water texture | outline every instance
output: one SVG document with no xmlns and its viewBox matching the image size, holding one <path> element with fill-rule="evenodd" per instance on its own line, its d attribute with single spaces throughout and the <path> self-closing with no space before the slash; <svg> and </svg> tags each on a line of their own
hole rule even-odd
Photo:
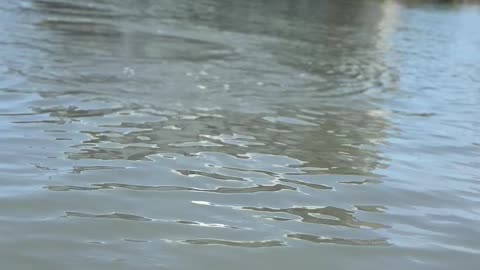
<svg viewBox="0 0 480 270">
<path fill-rule="evenodd" d="M 0 259 L 2 269 L 372 269 L 478 269 L 480 250 L 480 5 L 419 1 L 275 0 L 244 1 L 222 0 L 144 0 L 140 1 L 0 0 Z"/>
</svg>

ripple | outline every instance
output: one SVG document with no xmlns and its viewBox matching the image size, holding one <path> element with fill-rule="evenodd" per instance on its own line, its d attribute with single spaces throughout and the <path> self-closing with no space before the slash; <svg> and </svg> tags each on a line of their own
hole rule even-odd
<svg viewBox="0 0 480 270">
<path fill-rule="evenodd" d="M 148 243 L 152 242 L 148 240 L 134 239 L 124 238 L 126 239 L 122 239 L 127 242 L 138 243 Z"/>
<path fill-rule="evenodd" d="M 427 112 L 409 112 L 394 110 L 393 112 L 398 114 L 407 116 L 422 117 L 432 117 L 437 115 L 437 113 Z"/>
<path fill-rule="evenodd" d="M 317 124 L 303 120 L 291 117 L 264 117 L 262 118 L 270 122 L 275 123 L 291 124 L 296 125 L 315 126 L 317 126 Z"/>
<path fill-rule="evenodd" d="M 48 10 L 52 12 L 64 13 L 68 15 L 79 13 L 85 13 L 90 14 L 94 12 L 106 11 L 107 10 L 91 3 L 86 4 L 84 3 L 73 3 L 56 1 L 46 0 L 37 0 L 33 3 L 40 8 Z"/>
<path fill-rule="evenodd" d="M 47 186 L 46 188 L 51 191 L 87 191 L 96 190 L 101 189 L 96 187 L 91 187 L 73 186 L 66 186 L 68 185 L 61 186 L 49 185 L 51 186 Z"/>
<path fill-rule="evenodd" d="M 387 209 L 386 207 L 382 206 L 372 206 L 365 205 L 361 206 L 355 206 L 355 208 L 361 211 L 371 212 L 375 212 L 382 213 L 386 211 Z"/>
<path fill-rule="evenodd" d="M 340 208 L 328 206 L 321 208 L 312 208 L 300 207 L 279 209 L 264 207 L 244 207 L 241 209 L 260 212 L 277 213 L 285 213 L 294 215 L 300 217 L 302 222 L 335 226 L 341 226 L 357 228 L 380 229 L 389 227 L 384 224 L 361 221 L 354 217 L 354 212 Z"/>
<path fill-rule="evenodd" d="M 128 169 L 128 167 L 127 167 L 109 166 L 74 166 L 71 173 L 80 174 L 87 171 L 107 170 Z"/>
<path fill-rule="evenodd" d="M 194 142 L 173 143 L 169 144 L 170 146 L 181 147 L 219 147 L 223 146 L 223 145 L 211 142 L 212 141 L 203 140 L 202 141 Z"/>
<path fill-rule="evenodd" d="M 195 239 L 191 240 L 185 240 L 182 242 L 195 245 L 217 245 L 233 247 L 252 248 L 258 248 L 277 247 L 286 246 L 285 242 L 277 240 L 259 241 L 233 241 L 214 239 Z"/>
<path fill-rule="evenodd" d="M 118 219 L 132 221 L 143 221 L 143 222 L 147 221 L 151 221 L 153 220 L 145 217 L 129 214 L 120 213 L 102 214 L 92 214 L 77 212 L 66 212 L 66 213 L 65 217 L 69 217 L 90 218 L 97 218 L 114 219 Z"/>
<path fill-rule="evenodd" d="M 477 135 L 478 80 L 467 78 L 478 70 L 477 42 L 474 13 L 457 4 L 429 5 L 427 10 L 386 1 L 373 5 L 367 1 L 298 1 L 274 1 L 170 0 L 122 1 L 29 0 L 1 2 L 0 11 L 0 79 L 0 136 L 2 180 L 0 196 L 0 246 L 10 246 L 1 265 L 9 269 L 32 260 L 40 261 L 39 269 L 58 264 L 58 258 L 70 258 L 64 268 L 74 268 L 86 263 L 93 269 L 110 267 L 123 268 L 209 269 L 230 262 L 230 268 L 314 268 L 320 265 L 353 266 L 346 258 L 354 253 L 356 267 L 369 269 L 397 265 L 401 268 L 447 265 L 476 265 L 473 253 L 478 253 L 478 211 Z"/>
<path fill-rule="evenodd" d="M 346 181 L 340 182 L 338 183 L 353 185 L 357 185 L 374 184 L 378 184 L 383 182 L 379 180 L 365 179 L 367 180 L 359 181 Z"/>
<path fill-rule="evenodd" d="M 237 229 L 241 229 L 240 227 L 232 226 L 224 224 L 216 223 L 206 223 L 194 221 L 178 220 L 177 219 L 176 223 L 187 225 L 198 226 L 202 227 L 215 228 L 222 228 Z"/>
<path fill-rule="evenodd" d="M 58 186 L 52 185 L 45 187 L 52 191 L 88 191 L 104 189 L 124 188 L 125 189 L 140 191 L 183 191 L 206 192 L 212 193 L 233 194 L 251 193 L 264 192 L 274 192 L 286 190 L 289 191 L 296 191 L 297 189 L 293 187 L 285 185 L 280 184 L 270 185 L 259 185 L 248 187 L 237 188 L 229 187 L 219 187 L 215 189 L 204 189 L 188 187 L 174 186 L 159 186 L 137 185 L 128 184 L 112 183 L 105 183 L 101 184 L 91 184 L 95 187 L 69 186 Z"/>
<path fill-rule="evenodd" d="M 42 108 L 33 108 L 33 111 L 39 114 L 44 114 L 49 113 L 52 117 L 67 118 L 71 118 L 92 117 L 105 116 L 124 110 L 124 108 L 116 108 L 94 109 L 80 109 L 74 105 L 69 107 L 64 107 Z"/>
<path fill-rule="evenodd" d="M 391 245 L 387 240 L 382 238 L 376 239 L 357 239 L 329 237 L 324 237 L 307 234 L 296 233 L 294 234 L 288 234 L 287 237 L 294 239 L 307 241 L 310 242 L 322 244 L 336 244 L 341 245 L 362 246 L 387 246 Z"/>
<path fill-rule="evenodd" d="M 59 169 L 51 168 L 46 166 L 42 166 L 39 164 L 34 164 L 36 163 L 32 164 L 33 165 L 38 169 L 46 171 L 55 171 Z"/>
<path fill-rule="evenodd" d="M 333 188 L 333 187 L 325 185 L 318 184 L 312 183 L 307 182 L 298 180 L 293 180 L 281 178 L 278 180 L 284 182 L 289 183 L 296 184 L 308 187 L 315 189 L 324 190 L 332 190 Z"/>
<path fill-rule="evenodd" d="M 285 190 L 296 191 L 297 189 L 293 187 L 285 185 L 280 184 L 277 184 L 273 185 L 258 185 L 253 187 L 239 188 L 233 188 L 221 187 L 214 190 L 205 190 L 203 191 L 207 191 L 219 193 L 246 193 L 267 192 L 272 192 Z"/>
<path fill-rule="evenodd" d="M 235 171 L 246 172 L 257 173 L 262 174 L 275 178 L 280 178 L 282 174 L 274 172 L 265 170 L 258 169 L 254 169 L 242 168 L 225 166 L 223 168 Z"/>
<path fill-rule="evenodd" d="M 199 136 L 207 138 L 209 139 L 216 140 L 220 141 L 225 144 L 234 145 L 242 147 L 254 146 L 265 145 L 264 143 L 252 141 L 256 138 L 252 136 L 241 135 L 237 134 L 230 135 L 222 134 L 217 136 L 209 135 L 201 135 Z"/>
<path fill-rule="evenodd" d="M 69 159 L 76 160 L 92 159 L 105 160 L 112 160 L 116 159 L 121 160 L 144 161 L 150 161 L 151 159 L 147 157 L 151 155 L 157 154 L 156 145 L 140 145 L 142 146 L 134 145 L 128 146 L 116 145 L 117 148 L 96 147 L 89 149 L 83 149 L 79 152 L 68 152 L 66 153 Z M 89 146 L 90 145 L 81 144 L 75 147 Z"/>
<path fill-rule="evenodd" d="M 71 19 L 67 20 L 63 19 L 56 19 L 50 18 L 42 21 L 37 25 L 41 27 L 47 28 L 54 31 L 59 31 L 65 34 L 73 35 L 78 36 L 91 36 L 114 37 L 118 37 L 122 35 L 122 32 L 116 27 L 112 24 L 95 21 L 96 22 L 91 21 L 81 20 L 76 21 Z"/>
<path fill-rule="evenodd" d="M 23 121 L 12 121 L 12 123 L 17 124 L 52 124 L 63 125 L 67 123 L 65 120 L 27 120 Z"/>
<path fill-rule="evenodd" d="M 244 182 L 248 181 L 248 180 L 238 177 L 224 175 L 215 173 L 211 173 L 199 171 L 191 170 L 174 170 L 177 172 L 181 175 L 191 177 L 202 176 L 207 177 L 213 179 L 225 181 L 240 181 Z"/>
</svg>

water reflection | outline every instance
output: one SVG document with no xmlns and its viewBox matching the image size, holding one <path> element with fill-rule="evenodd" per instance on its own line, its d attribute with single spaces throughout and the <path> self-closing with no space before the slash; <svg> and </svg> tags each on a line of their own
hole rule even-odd
<svg viewBox="0 0 480 270">
<path fill-rule="evenodd" d="M 473 72 L 463 64 L 479 65 L 447 53 L 445 57 L 459 68 L 442 78 L 431 63 L 446 65 L 438 56 L 447 49 L 420 37 L 430 30 L 433 40 L 444 40 L 445 36 L 425 26 L 421 16 L 399 2 L 286 0 L 238 1 L 203 0 L 197 1 L 96 1 L 92 3 L 64 0 L 36 0 L 22 3 L 9 2 L 0 8 L 0 30 L 10 29 L 1 42 L 0 58 L 6 59 L 0 66 L 0 127 L 5 156 L 0 165 L 10 179 L 0 195 L 16 203 L 14 208 L 5 204 L 0 231 L 17 237 L 14 248 L 39 257 L 52 258 L 52 254 L 85 258 L 94 251 L 91 265 L 97 267 L 105 258 L 124 257 L 128 262 L 114 269 L 149 268 L 163 260 L 168 268 L 186 268 L 184 257 L 203 262 L 204 267 L 224 259 L 233 261 L 247 249 L 255 247 L 285 263 L 290 259 L 307 265 L 321 254 L 331 254 L 333 262 L 345 262 L 343 255 L 328 247 L 351 248 L 362 254 L 362 265 L 372 268 L 371 258 L 384 253 L 388 265 L 408 267 L 417 259 L 432 263 L 430 256 L 460 248 L 444 238 L 459 226 L 443 225 L 460 219 L 475 220 L 473 181 L 460 181 L 452 167 L 467 168 L 465 174 L 476 176 L 470 169 L 475 151 L 463 148 L 448 134 L 440 134 L 442 129 L 463 134 L 466 141 L 474 138 L 476 129 L 467 126 L 476 122 L 462 113 L 475 111 L 466 102 L 462 112 L 433 91 L 449 85 L 470 97 L 475 97 L 459 81 L 464 71 Z M 37 242 L 23 236 L 22 230 L 41 220 L 36 229 L 41 238 L 60 242 L 51 253 L 39 254 L 33 247 Z M 449 156 L 433 146 L 440 143 L 465 154 Z M 161 252 L 165 257 L 152 257 L 150 263 L 137 260 Z M 417 247 L 417 239 L 424 238 L 427 247 Z M 261 265 L 265 259 L 256 257 L 250 261 Z M 434 21 L 453 14 L 438 13 Z M 444 109 L 429 108 L 426 104 L 442 105 Z M 475 251 L 475 246 L 464 240 L 463 244 Z M 130 244 L 143 247 L 139 254 Z M 414 36 L 420 45 L 410 47 Z M 448 218 L 438 211 L 453 212 Z M 102 244 L 83 247 L 84 242 Z M 421 168 L 436 170 L 429 175 Z M 458 197 L 469 199 L 459 205 Z M 452 124 L 462 118 L 465 123 Z M 274 269 L 285 269 L 283 263 Z"/>
<path fill-rule="evenodd" d="M 152 154 L 179 151 L 186 154 L 224 145 L 222 152 L 237 155 L 246 152 L 218 142 L 218 138 L 239 135 L 253 137 L 256 152 L 290 156 L 308 161 L 312 167 L 331 168 L 345 174 L 366 173 L 382 164 L 374 149 L 366 150 L 359 146 L 381 142 L 386 125 L 384 112 L 368 104 L 351 109 L 335 101 L 321 98 L 332 95 L 357 94 L 365 90 L 387 90 L 395 86 L 385 78 L 393 75 L 380 57 L 385 53 L 377 48 L 375 36 L 377 20 L 361 12 L 371 12 L 381 14 L 382 10 L 363 2 L 355 4 L 344 2 L 337 4 L 309 1 L 294 5 L 292 1 L 283 1 L 273 6 L 269 1 L 250 3 L 236 3 L 232 1 L 203 1 L 185 5 L 185 9 L 178 10 L 179 3 L 167 1 L 161 5 L 147 1 L 139 5 L 138 15 L 145 15 L 145 21 L 113 24 L 108 27 L 91 14 L 119 12 L 128 19 L 127 3 L 114 7 L 106 2 L 89 5 L 48 1 L 35 1 L 38 10 L 58 16 L 69 16 L 67 24 L 57 17 L 46 17 L 38 24 L 40 29 L 49 29 L 48 36 L 59 40 L 62 47 L 54 49 L 58 55 L 80 55 L 84 58 L 76 63 L 54 69 L 50 74 L 66 82 L 60 93 L 48 91 L 46 95 L 74 95 L 77 99 L 92 93 L 83 94 L 74 81 L 97 91 L 99 96 L 110 101 L 120 95 L 120 108 L 86 110 L 80 107 L 38 109 L 39 114 L 54 110 L 51 115 L 61 115 L 74 122 L 93 115 L 112 118 L 107 126 L 130 129 L 137 128 L 142 130 L 118 133 L 83 130 L 93 139 L 84 141 L 80 151 L 69 155 L 73 159 L 91 158 L 141 160 Z M 163 14 L 165 20 L 175 11 L 175 16 L 198 25 L 223 30 L 224 34 L 197 35 L 176 26 L 165 29 L 146 27 L 153 14 Z M 337 14 L 343 8 L 359 9 L 352 21 L 360 22 L 373 32 L 355 38 L 355 43 L 347 42 L 357 29 L 350 26 L 338 27 L 341 16 L 316 16 L 314 10 L 325 10 L 327 14 Z M 241 33 L 260 36 L 253 43 L 242 39 L 235 43 L 228 42 L 228 38 L 241 38 Z M 120 70 L 126 65 L 137 71 L 133 78 L 126 78 Z M 230 51 L 232 57 L 217 60 L 209 51 L 217 53 Z M 238 11 L 232 14 L 250 14 L 231 18 L 222 15 L 227 9 Z M 260 15 L 268 12 L 272 18 L 259 27 Z M 239 111 L 253 109 L 265 112 L 259 115 L 250 115 Z M 175 109 L 173 115 L 159 115 L 165 110 Z M 105 60 L 93 65 L 92 56 Z M 292 124 L 296 124 L 297 133 L 288 130 Z M 274 98 L 278 95 L 289 96 L 288 100 Z M 146 108 L 137 104 L 144 104 L 143 96 L 148 99 Z M 186 110 L 194 119 L 184 119 Z M 191 53 L 207 54 L 201 59 Z M 72 14 L 81 18 L 78 26 Z M 205 85 L 203 91 L 197 91 L 197 85 Z M 90 18 L 88 26 L 82 27 L 86 18 Z M 134 104 L 124 104 L 126 99 L 133 100 Z M 212 109 L 197 111 L 199 107 Z M 138 138 L 149 138 L 147 143 Z M 171 77 L 167 82 L 160 78 Z M 107 145 L 119 145 L 111 149 Z M 135 91 L 135 100 L 130 96 Z M 156 99 L 162 103 L 151 103 Z M 233 112 L 223 108 L 234 108 Z M 117 127 L 112 121 L 118 121 Z M 307 127 L 312 124 L 319 127 Z"/>
<path fill-rule="evenodd" d="M 359 228 L 367 228 L 374 229 L 385 228 L 385 225 L 365 222 L 360 221 L 353 217 L 353 212 L 347 210 L 334 207 L 312 208 L 300 208 L 278 209 L 262 208 L 246 207 L 243 209 L 264 212 L 269 212 L 273 213 L 278 212 L 283 213 L 287 213 L 298 216 L 300 217 L 302 222 L 311 223 L 315 223 L 328 225 L 335 226 L 345 226 Z M 335 219 L 327 218 L 321 218 L 316 215 L 323 216 L 329 216 Z"/>
<path fill-rule="evenodd" d="M 33 2 L 26 10 L 39 15 L 33 24 L 39 40 L 49 40 L 39 45 L 55 53 L 41 59 L 41 67 L 48 67 L 48 72 L 38 69 L 29 70 L 29 83 L 41 88 L 40 99 L 31 105 L 34 116 L 21 118 L 16 124 L 36 124 L 40 130 L 63 130 L 63 134 L 47 133 L 48 138 L 69 142 L 57 147 L 66 154 L 40 164 L 55 168 L 56 160 L 66 158 L 63 166 L 72 166 L 71 170 L 60 169 L 49 176 L 54 180 L 44 186 L 51 191 L 77 192 L 108 191 L 113 200 L 122 200 L 117 190 L 213 194 L 257 197 L 242 203 L 242 209 L 298 215 L 304 223 L 371 229 L 388 227 L 379 223 L 356 220 L 354 211 L 336 207 L 313 208 L 293 207 L 297 203 L 304 204 L 304 193 L 335 192 L 335 187 L 342 179 L 354 181 L 375 181 L 356 177 L 373 176 L 372 171 L 385 165 L 383 158 L 379 156 L 377 146 L 383 141 L 389 124 L 387 116 L 379 106 L 357 96 L 366 92 L 384 92 L 394 88 L 395 75 L 382 58 L 385 52 L 376 37 L 379 20 L 366 12 L 381 15 L 383 10 L 365 3 L 303 1 L 297 5 L 291 1 L 271 2 L 199 1 L 192 3 L 174 1 L 136 3 L 137 9 L 129 9 L 132 3 L 113 4 L 106 0 L 93 4 L 41 0 Z M 70 217 L 148 220 L 135 212 L 115 208 L 114 214 L 91 214 L 64 209 Z M 216 244 L 242 246 L 284 245 L 283 242 L 240 242 L 210 239 L 206 240 L 186 240 L 192 244 Z M 287 208 L 267 207 L 261 194 L 288 194 L 284 192 L 293 192 L 299 195 L 282 195 L 291 205 Z M 128 176 L 138 174 L 142 170 L 149 173 L 145 179 Z M 356 24 L 362 24 L 366 32 L 359 36 Z M 359 9 L 354 14 L 339 13 L 345 9 Z M 238 204 L 225 197 L 223 205 Z M 319 16 L 315 10 L 322 10 L 330 16 Z M 262 20 L 264 13 L 270 13 L 270 20 Z M 330 216 L 335 219 L 319 217 L 315 215 Z M 329 180 L 336 174 L 340 179 Z M 74 172 L 78 177 L 65 174 Z"/>
<path fill-rule="evenodd" d="M 295 239 L 304 240 L 309 241 L 315 243 L 325 243 L 345 245 L 360 246 L 389 246 L 388 242 L 384 239 L 363 240 L 359 239 L 332 238 L 324 237 L 320 237 L 312 235 L 302 234 L 289 234 L 288 237 Z"/>
<path fill-rule="evenodd" d="M 197 239 L 193 240 L 185 240 L 185 243 L 197 245 L 223 245 L 233 247 L 255 248 L 266 247 L 274 247 L 285 246 L 285 243 L 281 241 L 276 240 L 264 241 L 231 241 L 212 239 Z"/>
</svg>

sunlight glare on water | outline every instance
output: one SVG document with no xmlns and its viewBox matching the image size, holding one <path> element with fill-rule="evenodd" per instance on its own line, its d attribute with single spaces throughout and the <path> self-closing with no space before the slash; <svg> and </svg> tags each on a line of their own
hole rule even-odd
<svg viewBox="0 0 480 270">
<path fill-rule="evenodd" d="M 215 0 L 112 1 L 35 0 L 23 1 L 5 0 L 0 3 L 0 184 L 0 260 L 4 269 L 350 269 L 477 269 L 480 259 L 480 156 L 480 34 L 480 9 L 478 5 L 427 1 L 353 1 L 275 0 L 249 1 Z"/>
</svg>

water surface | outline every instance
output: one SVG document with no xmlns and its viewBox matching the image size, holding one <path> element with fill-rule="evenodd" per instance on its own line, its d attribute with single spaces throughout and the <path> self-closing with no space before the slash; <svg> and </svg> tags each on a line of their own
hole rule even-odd
<svg viewBox="0 0 480 270">
<path fill-rule="evenodd" d="M 480 112 L 480 7 L 476 5 L 407 1 L 301 1 L 285 0 L 239 1 L 227 0 L 98 1 L 48 0 L 16 1 L 1 1 L 0 16 L 0 256 L 3 269 L 313 269 L 477 269 L 480 252 Z"/>
</svg>

